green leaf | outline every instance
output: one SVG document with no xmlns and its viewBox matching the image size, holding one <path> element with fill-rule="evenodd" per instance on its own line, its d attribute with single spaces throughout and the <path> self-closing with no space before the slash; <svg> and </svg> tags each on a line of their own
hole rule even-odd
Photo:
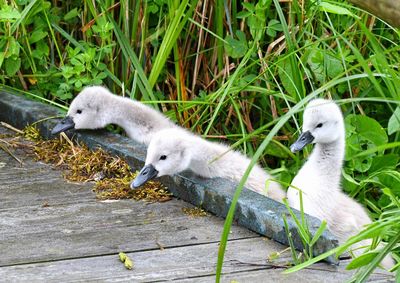
<svg viewBox="0 0 400 283">
<path fill-rule="evenodd" d="M 6 53 L 5 54 L 5 58 L 16 57 L 18 57 L 20 52 L 20 46 L 18 41 L 13 37 L 8 37 L 8 49 Z"/>
<path fill-rule="evenodd" d="M 21 64 L 21 59 L 19 58 L 7 58 L 5 61 L 5 69 L 8 76 L 14 76 L 20 68 Z"/>
<path fill-rule="evenodd" d="M 11 7 L 6 5 L 7 6 L 2 7 L 2 8 L 0 11 L 0 22 L 5 22 L 14 19 L 18 19 L 22 16 L 21 15 L 17 9 Z"/>
<path fill-rule="evenodd" d="M 400 107 L 397 107 L 394 113 L 393 114 L 390 118 L 388 124 L 388 134 L 390 135 L 398 131 L 400 131 Z"/>
<path fill-rule="evenodd" d="M 326 2 L 321 2 L 319 5 L 319 9 L 322 11 L 335 14 L 341 15 L 345 15 L 354 16 L 354 14 L 352 13 L 346 8 L 333 4 Z"/>
<path fill-rule="evenodd" d="M 320 82 L 324 82 L 325 80 L 324 64 L 323 59 L 324 61 L 324 56 L 322 50 L 318 48 L 308 48 L 307 51 L 308 52 L 308 56 L 306 56 L 308 65 L 316 80 L 316 81 Z"/>
<path fill-rule="evenodd" d="M 248 49 L 247 43 L 245 39 L 243 40 L 242 34 L 241 36 L 240 34 L 241 39 L 237 40 L 232 37 L 233 36 L 227 35 L 225 38 L 226 43 L 224 44 L 226 53 L 231 57 L 234 58 L 239 58 L 243 57 L 246 53 Z"/>
<path fill-rule="evenodd" d="M 297 96 L 297 93 L 295 84 L 292 78 L 293 78 L 292 74 L 292 70 L 289 59 L 286 59 L 277 64 L 279 67 L 278 74 L 284 88 L 290 96 L 295 97 Z"/>
<path fill-rule="evenodd" d="M 342 73 L 343 73 L 344 69 L 342 63 L 342 61 L 331 54 L 325 54 L 324 57 L 326 72 L 329 78 L 333 78 L 337 76 Z"/>
<path fill-rule="evenodd" d="M 273 19 L 269 21 L 267 28 L 267 34 L 272 37 L 275 37 L 278 30 L 279 31 L 283 31 L 282 25 L 281 24 L 278 20 L 274 19 Z"/>
<path fill-rule="evenodd" d="M 37 42 L 41 40 L 47 36 L 48 34 L 48 33 L 40 29 L 41 30 L 35 30 L 31 35 L 29 39 L 29 42 L 32 44 Z"/>
<path fill-rule="evenodd" d="M 32 53 L 32 55 L 34 58 L 41 59 L 47 58 L 48 55 L 50 50 L 49 51 L 49 46 L 44 41 L 40 41 L 36 43 L 36 48 Z"/>
<path fill-rule="evenodd" d="M 400 158 L 398 154 L 385 154 L 387 155 L 378 156 L 374 157 L 369 172 L 371 173 L 382 170 L 383 169 L 395 169 Z"/>
<path fill-rule="evenodd" d="M 5 58 L 5 52 L 0 52 L 0 69 L 2 65 Z"/>
<path fill-rule="evenodd" d="M 245 8 L 249 11 L 255 12 L 253 11 L 255 11 L 255 7 L 254 4 L 246 2 L 243 2 L 242 4 L 244 8 Z"/>
<path fill-rule="evenodd" d="M 253 13 L 249 11 L 242 11 L 238 13 L 237 13 L 236 17 L 237 19 L 241 19 L 251 16 Z"/>
<path fill-rule="evenodd" d="M 75 8 L 71 10 L 66 14 L 64 16 L 64 20 L 67 21 L 72 19 L 78 16 L 79 14 L 78 10 L 76 9 L 78 8 Z"/>
<path fill-rule="evenodd" d="M 351 114 L 346 117 L 345 122 L 346 124 L 350 124 L 355 127 L 355 131 L 361 137 L 372 142 L 376 146 L 381 145 L 387 143 L 388 139 L 386 132 L 378 122 L 372 118 L 362 115 L 357 115 Z"/>
<path fill-rule="evenodd" d="M 370 263 L 377 255 L 379 253 L 375 252 L 367 252 L 369 253 L 365 253 L 354 259 L 346 266 L 346 269 L 349 270 L 355 269 L 366 265 Z"/>
</svg>

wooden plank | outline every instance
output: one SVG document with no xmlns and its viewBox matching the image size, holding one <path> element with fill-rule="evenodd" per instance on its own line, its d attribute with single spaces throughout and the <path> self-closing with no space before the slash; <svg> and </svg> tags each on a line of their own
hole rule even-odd
<svg viewBox="0 0 400 283">
<path fill-rule="evenodd" d="M 47 282 L 80 281 L 118 281 L 145 282 L 163 280 L 178 280 L 193 277 L 215 274 L 215 264 L 217 259 L 218 247 L 217 243 L 198 246 L 189 246 L 167 249 L 128 253 L 129 257 L 133 260 L 135 267 L 131 271 L 124 268 L 123 264 L 119 262 L 117 254 L 99 257 L 78 259 L 5 267 L 0 268 L 0 278 L 5 278 L 9 281 L 15 280 L 37 282 L 43 280 Z M 244 264 L 240 262 L 264 262 L 268 254 L 276 250 L 281 250 L 282 246 L 274 242 L 257 239 L 251 239 L 231 241 L 228 246 L 224 272 L 241 271 L 248 271 L 258 268 L 251 264 Z"/>
<path fill-rule="evenodd" d="M 20 207 L 33 206 L 54 205 L 78 203 L 93 201 L 96 197 L 94 193 L 92 192 L 93 184 L 88 183 L 82 184 L 69 184 L 59 178 L 57 179 L 42 180 L 42 182 L 38 182 L 32 181 L 31 183 L 19 184 L 4 184 L 0 185 L 0 211 L 11 208 L 15 209 Z"/>
<path fill-rule="evenodd" d="M 161 250 L 157 250 L 127 253 L 134 263 L 134 270 L 126 270 L 123 265 L 119 262 L 117 254 L 105 256 L 31 264 L 6 267 L 0 268 L 0 277 L 8 281 L 51 282 L 105 282 L 160 282 L 167 281 L 190 282 L 215 282 L 215 268 L 217 259 L 218 243 L 212 243 L 199 246 L 187 246 Z M 253 239 L 235 240 L 229 242 L 225 258 L 223 282 L 229 282 L 236 280 L 241 283 L 248 282 L 344 282 L 351 277 L 353 271 L 345 271 L 343 266 L 332 266 L 322 263 L 314 265 L 312 269 L 308 269 L 289 275 L 282 275 L 283 268 L 275 268 L 267 263 L 266 257 L 271 253 L 284 247 L 272 241 L 255 238 Z M 392 278 L 385 275 L 374 274 L 372 280 L 386 280 Z M 283 258 L 273 264 L 282 265 L 287 259 Z"/>
<path fill-rule="evenodd" d="M 0 210 L 10 208 L 14 208 L 26 206 L 40 206 L 46 203 L 54 205 L 65 203 L 74 203 L 78 202 L 91 201 L 96 197 L 92 191 L 93 183 L 70 183 L 64 180 L 62 176 L 62 172 L 58 170 L 53 170 L 50 165 L 40 163 L 29 160 L 24 160 L 22 167 L 18 165 L 13 167 L 14 164 L 10 164 L 4 161 L 4 153 L 0 153 L 0 161 L 2 164 L 0 167 Z"/>
<path fill-rule="evenodd" d="M 197 245 L 202 243 L 219 242 L 224 220 L 213 217 L 192 218 L 182 213 L 182 207 L 190 205 L 178 200 L 174 200 L 164 203 L 158 203 L 147 205 L 145 203 L 126 200 L 110 203 L 91 202 L 42 207 L 26 207 L 14 209 L 4 209 L 0 211 L 0 225 L 2 229 L 0 236 L 0 249 L 2 253 L 0 260 L 0 266 L 50 260 L 83 257 L 115 253 L 122 250 L 131 251 L 158 249 L 158 242 L 167 247 L 172 247 L 186 245 Z M 237 226 L 232 228 L 231 238 L 236 239 L 252 237 L 259 237 L 257 235 Z"/>
</svg>

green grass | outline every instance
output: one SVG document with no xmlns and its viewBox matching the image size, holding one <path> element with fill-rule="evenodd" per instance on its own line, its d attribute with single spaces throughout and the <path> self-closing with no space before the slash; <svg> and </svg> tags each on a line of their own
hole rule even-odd
<svg viewBox="0 0 400 283">
<path fill-rule="evenodd" d="M 161 110 L 174 121 L 206 137 L 223 137 L 225 141 L 252 157 L 252 164 L 259 162 L 281 182 L 289 184 L 309 152 L 293 155 L 288 148 L 299 132 L 302 111 L 307 102 L 314 97 L 331 97 L 339 102 L 346 118 L 347 134 L 346 162 L 343 171 L 343 189 L 369 209 L 371 217 L 375 219 L 395 219 L 395 215 L 386 213 L 396 204 L 395 199 L 400 196 L 399 160 L 400 150 L 400 84 L 399 67 L 400 57 L 399 32 L 365 12 L 342 1 L 301 1 L 282 2 L 271 0 L 257 2 L 176 0 L 151 1 L 123 0 L 69 1 L 58 7 L 47 1 L 29 1 L 24 3 L 13 0 L 0 6 L 0 81 L 2 85 L 22 90 L 25 94 L 65 109 L 76 94 L 85 86 L 95 84 L 107 85 L 113 92 L 125 94 Z M 217 269 L 217 279 L 221 275 L 225 248 L 228 243 L 228 233 L 234 214 L 236 204 L 245 181 L 245 175 L 234 196 L 221 239 Z M 394 222 L 388 221 L 388 229 L 381 240 L 391 243 L 396 240 Z M 379 257 L 374 257 L 368 268 L 357 274 L 357 278 L 365 278 L 377 265 Z M 376 135 L 371 135 L 368 129 L 374 129 Z M 395 245 L 389 248 L 397 253 Z"/>
</svg>

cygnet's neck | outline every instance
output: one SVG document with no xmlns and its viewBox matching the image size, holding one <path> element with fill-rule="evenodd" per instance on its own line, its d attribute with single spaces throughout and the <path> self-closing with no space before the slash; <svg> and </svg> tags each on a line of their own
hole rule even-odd
<svg viewBox="0 0 400 283">
<path fill-rule="evenodd" d="M 107 106 L 108 112 L 109 123 L 121 126 L 129 137 L 147 145 L 149 144 L 153 134 L 162 129 L 171 128 L 176 125 L 161 113 L 139 102 L 128 99 L 130 98 L 115 97 L 110 105 Z"/>
<path fill-rule="evenodd" d="M 199 140 L 194 143 L 196 149 L 192 156 L 192 161 L 190 165 L 190 169 L 201 176 L 209 178 L 219 177 L 229 179 L 238 182 L 242 179 L 250 163 L 250 159 L 239 152 L 235 151 L 224 145 L 203 140 Z M 250 173 L 245 184 L 248 188 L 261 194 L 266 195 L 267 193 L 266 187 L 269 187 L 271 190 L 269 194 L 276 200 L 280 201 L 285 195 L 279 184 L 273 182 L 268 184 L 266 181 L 272 177 L 268 173 L 257 164 L 255 164 Z"/>
<path fill-rule="evenodd" d="M 308 163 L 312 163 L 316 169 L 322 173 L 320 175 L 330 176 L 328 177 L 333 178 L 335 179 L 330 181 L 340 181 L 341 171 L 343 164 L 344 157 L 345 151 L 345 142 L 344 135 L 341 135 L 338 139 L 330 143 L 317 143 L 314 148 L 309 158 Z"/>
<path fill-rule="evenodd" d="M 231 150 L 226 146 L 221 144 L 210 142 L 195 136 L 192 136 L 186 140 L 188 149 L 189 149 L 191 154 L 190 163 L 187 169 L 189 169 L 201 177 L 212 178 L 219 177 L 229 179 L 236 182 L 240 182 L 250 163 L 250 159 L 239 152 Z M 245 187 L 260 194 L 265 195 L 277 201 L 281 201 L 286 196 L 279 183 L 268 181 L 272 178 L 257 163 L 252 169 L 245 183 Z"/>
<path fill-rule="evenodd" d="M 221 161 L 221 156 L 224 152 L 224 147 L 219 144 L 210 142 L 203 139 L 195 136 L 188 140 L 188 147 L 192 148 L 191 153 L 191 161 L 189 167 L 194 172 L 198 175 L 206 178 L 221 177 L 225 177 L 220 174 L 220 168 L 223 168 L 224 166 Z"/>
</svg>

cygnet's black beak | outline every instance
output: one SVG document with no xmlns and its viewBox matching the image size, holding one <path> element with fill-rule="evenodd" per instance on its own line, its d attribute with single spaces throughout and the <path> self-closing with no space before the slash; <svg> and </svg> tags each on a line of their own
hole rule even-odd
<svg viewBox="0 0 400 283">
<path fill-rule="evenodd" d="M 72 118 L 68 116 L 67 116 L 59 122 L 53 129 L 51 133 L 53 135 L 54 135 L 58 134 L 67 130 L 75 127 L 75 124 Z"/>
<path fill-rule="evenodd" d="M 144 184 L 148 181 L 156 177 L 158 173 L 158 172 L 153 165 L 149 164 L 149 165 L 144 166 L 137 176 L 132 182 L 130 185 L 131 189 L 134 189 L 139 187 Z"/>
<path fill-rule="evenodd" d="M 308 131 L 306 131 L 301 134 L 297 141 L 290 146 L 290 148 L 293 153 L 301 150 L 307 145 L 311 143 L 314 139 L 314 136 Z"/>
</svg>

